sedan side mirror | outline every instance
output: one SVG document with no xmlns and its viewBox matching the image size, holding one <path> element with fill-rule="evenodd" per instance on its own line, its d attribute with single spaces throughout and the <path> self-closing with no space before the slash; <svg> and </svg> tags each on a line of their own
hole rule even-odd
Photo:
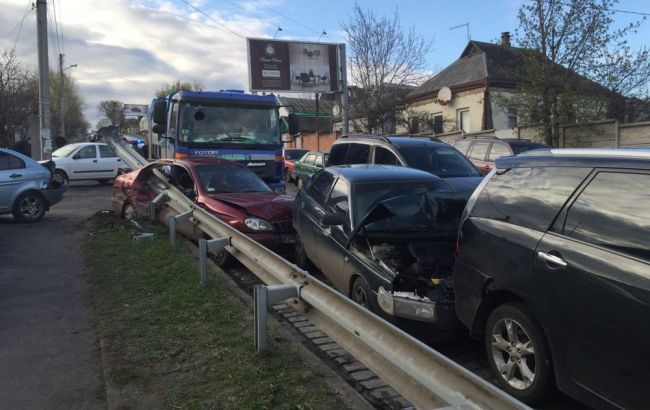
<svg viewBox="0 0 650 410">
<path fill-rule="evenodd" d="M 333 213 L 327 212 L 329 213 L 325 213 L 321 221 L 321 225 L 327 226 L 344 225 L 346 221 L 345 217 L 342 215 L 337 213 Z"/>
<path fill-rule="evenodd" d="M 80 154 L 76 153 L 78 154 L 75 154 L 72 158 L 75 160 L 81 159 L 81 158 Z"/>
</svg>

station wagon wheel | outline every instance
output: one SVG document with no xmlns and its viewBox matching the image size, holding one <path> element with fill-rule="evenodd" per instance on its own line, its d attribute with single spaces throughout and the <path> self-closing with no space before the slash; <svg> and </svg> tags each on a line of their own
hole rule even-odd
<svg viewBox="0 0 650 410">
<path fill-rule="evenodd" d="M 25 192 L 19 196 L 14 205 L 12 213 L 17 220 L 23 222 L 36 222 L 41 220 L 45 214 L 47 207 L 45 199 L 39 194 L 35 192 Z"/>
<path fill-rule="evenodd" d="M 371 296 L 371 292 L 368 284 L 366 280 L 361 277 L 357 277 L 354 281 L 352 288 L 351 296 L 354 301 L 358 304 L 362 306 L 371 311 L 373 311 L 373 306 L 370 298 Z"/>
<path fill-rule="evenodd" d="M 493 372 L 502 388 L 510 394 L 523 401 L 530 404 L 537 402 L 544 397 L 549 387 L 552 376 L 552 372 L 549 353 L 540 328 L 531 316 L 527 314 L 524 307 L 518 304 L 506 304 L 498 307 L 492 312 L 487 322 L 486 329 L 485 343 L 488 359 Z"/>
</svg>

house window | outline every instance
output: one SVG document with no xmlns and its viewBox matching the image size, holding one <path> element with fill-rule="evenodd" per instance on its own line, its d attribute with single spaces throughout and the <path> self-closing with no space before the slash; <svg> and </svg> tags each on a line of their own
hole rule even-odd
<svg viewBox="0 0 650 410">
<path fill-rule="evenodd" d="M 410 133 L 414 134 L 419 133 L 419 118 L 412 118 L 411 121 L 411 129 Z"/>
<path fill-rule="evenodd" d="M 469 109 L 461 109 L 457 111 L 457 128 L 465 132 L 470 132 L 470 124 Z"/>
<path fill-rule="evenodd" d="M 517 127 L 517 114 L 515 113 L 509 113 L 508 116 L 507 120 L 507 124 L 508 128 L 512 129 Z"/>
<path fill-rule="evenodd" d="M 444 132 L 443 127 L 443 115 L 441 114 L 434 114 L 433 117 L 433 130 L 434 134 L 440 134 Z"/>
</svg>

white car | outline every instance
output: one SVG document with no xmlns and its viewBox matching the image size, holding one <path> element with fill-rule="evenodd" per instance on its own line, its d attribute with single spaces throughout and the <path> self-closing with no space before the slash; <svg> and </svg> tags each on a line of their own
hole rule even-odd
<svg viewBox="0 0 650 410">
<path fill-rule="evenodd" d="M 118 175 L 118 169 L 127 167 L 108 145 L 104 143 L 76 143 L 66 145 L 52 153 L 52 157 L 55 161 L 56 169 L 53 174 L 53 180 L 62 185 L 67 185 L 69 181 L 84 180 L 96 180 L 102 183 L 107 183 Z"/>
</svg>

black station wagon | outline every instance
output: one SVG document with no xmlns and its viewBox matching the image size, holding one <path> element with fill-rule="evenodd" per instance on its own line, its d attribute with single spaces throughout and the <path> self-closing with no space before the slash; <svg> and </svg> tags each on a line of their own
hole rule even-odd
<svg viewBox="0 0 650 410">
<path fill-rule="evenodd" d="M 329 167 L 314 175 L 304 190 L 297 193 L 294 224 L 299 237 L 296 247 L 297 263 L 304 266 L 310 261 L 343 293 L 367 308 L 407 327 L 414 325 L 413 321 L 433 323 L 437 334 L 443 339 L 460 327 L 453 309 L 454 297 L 450 277 L 454 262 L 454 249 L 459 219 L 469 194 L 455 192 L 443 179 L 423 171 L 397 166 L 354 165 L 350 166 Z"/>
<path fill-rule="evenodd" d="M 457 315 L 475 336 L 482 336 L 493 372 L 505 390 L 519 399 L 532 403 L 544 397 L 547 389 L 555 383 L 560 390 L 596 408 L 650 409 L 650 152 L 627 150 L 552 150 L 532 151 L 513 157 L 497 159 L 496 167 L 468 202 L 459 236 L 459 251 L 453 276 Z"/>
</svg>

